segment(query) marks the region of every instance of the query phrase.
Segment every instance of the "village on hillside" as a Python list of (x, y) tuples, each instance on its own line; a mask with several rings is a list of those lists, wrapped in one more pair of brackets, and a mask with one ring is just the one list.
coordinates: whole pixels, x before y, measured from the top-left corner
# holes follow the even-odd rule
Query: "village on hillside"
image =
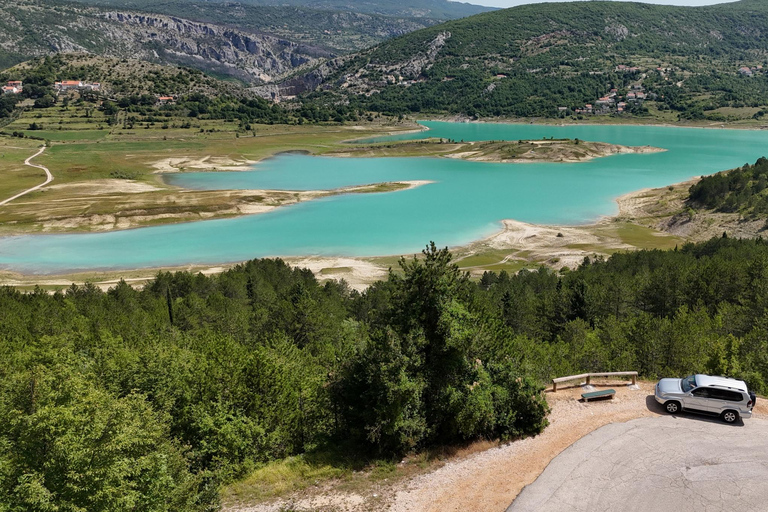
[(54, 83), (54, 88), (58, 93), (72, 91), (70, 90), (85, 91), (101, 91), (101, 83), (93, 83), (74, 80), (64, 80), (62, 81), (58, 81)]
[[(593, 103), (589, 103), (579, 108), (574, 109), (573, 113), (578, 114), (595, 115), (622, 114), (635, 108), (639, 107), (648, 99), (656, 99), (656, 94), (652, 92), (647, 92), (641, 82), (647, 77), (647, 73), (640, 73), (640, 68), (635, 66), (621, 65), (616, 66), (615, 71), (621, 73), (626, 73), (639, 74), (638, 79), (624, 90), (620, 91), (616, 88), (612, 88), (604, 95), (596, 99)], [(663, 76), (670, 69), (658, 67), (655, 71)], [(567, 112), (569, 107), (559, 107), (558, 110), (562, 112)]]
[[(670, 81), (670, 75), (682, 71), (677, 67), (664, 67), (660, 66), (647, 71), (642, 71), (640, 67), (621, 64), (615, 67), (615, 72), (637, 74), (637, 80), (621, 92), (616, 88), (612, 88), (604, 95), (587, 104), (574, 109), (564, 106), (558, 107), (558, 111), (565, 114), (596, 115), (622, 114), (641, 106), (647, 100), (655, 100), (657, 97), (656, 93), (647, 91), (643, 84), (643, 80), (648, 77), (648, 73), (656, 73), (665, 81)], [(761, 65), (743, 66), (738, 69), (737, 74), (744, 77), (752, 77), (765, 72), (765, 68)], [(682, 81), (674, 82), (679, 88), (683, 85)]]
[(764, 69), (762, 65), (758, 65), (750, 67), (748, 66), (743, 66), (739, 68), (738, 73), (743, 76), (751, 77), (758, 73), (763, 72)]
[(23, 90), (23, 85), (22, 81), (8, 81), (6, 85), (2, 87), (3, 94), (20, 94)]
[[(56, 96), (65, 95), (69, 95), (73, 93), (98, 92), (102, 92), (102, 85), (98, 82), (91, 82), (79, 80), (62, 80), (54, 82), (53, 87)], [(2, 88), (2, 94), (21, 94), (24, 90), (23, 82), (20, 80), (9, 80)], [(162, 105), (175, 103), (177, 97), (168, 95), (155, 95), (157, 103)]]

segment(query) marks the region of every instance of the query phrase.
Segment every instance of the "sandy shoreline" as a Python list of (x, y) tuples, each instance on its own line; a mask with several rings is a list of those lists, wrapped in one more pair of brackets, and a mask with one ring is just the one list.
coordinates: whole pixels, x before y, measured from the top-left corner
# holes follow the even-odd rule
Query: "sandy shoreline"
[[(488, 250), (507, 250), (512, 254), (520, 253), (533, 263), (557, 268), (578, 266), (586, 256), (594, 255), (598, 246), (604, 251), (630, 250), (635, 247), (611, 238), (610, 234), (601, 233), (600, 229), (609, 228), (619, 220), (640, 215), (655, 198), (650, 193), (660, 190), (646, 188), (614, 198), (620, 208), (617, 215), (603, 217), (592, 223), (580, 225), (556, 225), (532, 224), (510, 219), (501, 220), (502, 229), (481, 239), (450, 248), (455, 255), (455, 260), (461, 267), (463, 259)], [(190, 271), (208, 273), (218, 273), (243, 262), (230, 262), (199, 265), (182, 265), (159, 267), (97, 271), (68, 272), (55, 274), (27, 274), (11, 271), (0, 271), (0, 284), (26, 287), (38, 284), (45, 286), (67, 286), (73, 282), (91, 281), (105, 289), (117, 283), (121, 276), (127, 276), (125, 281), (140, 284), (149, 281), (159, 271)], [(399, 254), (368, 257), (330, 256), (276, 256), (292, 265), (312, 270), (320, 280), (343, 279), (354, 289), (363, 290), (376, 281), (386, 278), (389, 266), (375, 260), (398, 258)], [(426, 180), (409, 180), (395, 183), (407, 185), (401, 191), (433, 183)], [(353, 193), (375, 185), (364, 185), (335, 190), (338, 193)], [(307, 191), (306, 200), (327, 195), (332, 191)], [(253, 214), (277, 208), (276, 206), (253, 205)], [(669, 186), (687, 189), (696, 179)], [(240, 214), (250, 214), (246, 207)], [(665, 233), (659, 232), (658, 237), (665, 237)]]

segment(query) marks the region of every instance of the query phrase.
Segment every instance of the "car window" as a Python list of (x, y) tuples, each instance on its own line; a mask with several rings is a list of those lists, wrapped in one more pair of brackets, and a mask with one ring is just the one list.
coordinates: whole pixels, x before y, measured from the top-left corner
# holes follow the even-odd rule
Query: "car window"
[(697, 388), (699, 389), (695, 389), (691, 392), (692, 396), (703, 398), (707, 398), (710, 397), (710, 390), (706, 388)]
[(681, 380), (681, 387), (683, 391), (687, 393), (688, 392), (692, 389), (696, 387), (695, 375), (691, 375)]
[(743, 401), (743, 394), (733, 391), (721, 389), (710, 389), (710, 397), (714, 399), (728, 401), (739, 402)]

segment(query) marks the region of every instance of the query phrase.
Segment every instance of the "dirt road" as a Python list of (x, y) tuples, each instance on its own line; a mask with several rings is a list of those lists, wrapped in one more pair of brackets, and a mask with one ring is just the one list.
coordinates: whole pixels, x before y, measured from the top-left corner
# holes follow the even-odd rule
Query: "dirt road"
[(0, 202), (0, 206), (4, 205), (22, 196), (39, 189), (53, 181), (53, 176), (48, 168), (44, 166), (36, 164), (32, 164), (31, 160), (43, 153), (46, 148), (45, 144), (39, 150), (39, 151), (25, 160), (24, 165), (41, 169), (46, 173), (46, 181), (40, 184), (30, 188)]

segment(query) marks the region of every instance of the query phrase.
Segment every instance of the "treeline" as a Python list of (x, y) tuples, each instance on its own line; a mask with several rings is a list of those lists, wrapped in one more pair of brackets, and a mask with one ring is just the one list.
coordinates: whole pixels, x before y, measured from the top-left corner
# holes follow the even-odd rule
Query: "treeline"
[(8, 94), (0, 96), (0, 119), (3, 118), (9, 117), (16, 107), (19, 101), (16, 95)]
[(549, 377), (586, 371), (637, 370), (646, 378), (706, 372), (744, 378), (756, 392), (768, 392), (768, 242), (719, 238), (671, 251), (642, 251), (585, 261), (577, 269), (558, 273), (545, 268), (512, 274), (488, 272), (475, 284), (452, 263), (450, 253), (430, 245), (419, 259), (402, 260), (399, 269), (361, 294), (338, 282), (319, 283), (310, 271), (289, 267), (280, 260), (254, 260), (216, 276), (163, 272), (139, 291), (122, 282), (105, 293), (89, 284), (50, 294), (39, 289), (29, 293), (0, 288), (0, 470), (0, 505), (9, 510), (208, 510), (216, 507), (218, 485), (241, 477), (267, 461), (312, 450), (342, 450), (357, 457), (395, 457), (409, 451), (481, 438), (511, 439), (540, 432), (546, 425), (547, 406), (540, 392)]
[(350, 104), (362, 109), (392, 115), (412, 113), (442, 113), (446, 112), (484, 117), (558, 117), (561, 113), (557, 107), (565, 106), (571, 109), (581, 108), (607, 93), (612, 88), (627, 88), (628, 78), (611, 73), (604, 75), (596, 75), (586, 72), (571, 76), (562, 76), (545, 69), (541, 72), (532, 73), (524, 69), (504, 70), (505, 79), (491, 79), (483, 66), (463, 68), (449, 68), (437, 65), (425, 73), (427, 79), (407, 87), (397, 86), (385, 87), (377, 94), (350, 97)]
[(690, 188), (688, 201), (689, 205), (695, 208), (706, 208), (728, 213), (739, 212), (755, 216), (768, 214), (768, 194), (764, 193), (768, 186), (768, 159), (761, 157), (753, 165), (747, 164), (740, 168), (721, 172), (703, 178)]
[(126, 118), (136, 123), (156, 122), (164, 117), (179, 117), (221, 120), (229, 122), (238, 122), (244, 127), (250, 124), (284, 124), (339, 123), (358, 120), (364, 112), (343, 104), (335, 105), (318, 101), (308, 102), (295, 108), (287, 108), (260, 98), (242, 98), (230, 95), (212, 96), (198, 92), (179, 96), (171, 103), (159, 105), (156, 97), (148, 94), (124, 96), (116, 101), (104, 101), (101, 107), (107, 115), (114, 115), (120, 110), (126, 111)]
[(527, 378), (509, 360), (492, 358), (484, 348), (481, 311), (474, 303), (475, 286), (449, 262), (450, 254), (431, 247), (423, 260), (404, 264), (403, 272), (360, 296), (339, 282), (320, 285), (309, 270), (292, 269), (279, 260), (256, 260), (214, 277), (184, 273), (162, 273), (140, 292), (123, 283), (105, 293), (88, 284), (51, 295), (39, 290), (27, 295), (5, 287), (0, 294), (0, 418), (0, 502), (11, 509), (114, 510), (129, 508), (160, 510), (203, 510), (215, 505), (217, 485), (245, 474), (262, 462), (332, 444), (347, 444), (354, 454), (390, 457), (412, 449), (482, 437), (511, 438), (542, 431), (547, 407), (538, 384)]

